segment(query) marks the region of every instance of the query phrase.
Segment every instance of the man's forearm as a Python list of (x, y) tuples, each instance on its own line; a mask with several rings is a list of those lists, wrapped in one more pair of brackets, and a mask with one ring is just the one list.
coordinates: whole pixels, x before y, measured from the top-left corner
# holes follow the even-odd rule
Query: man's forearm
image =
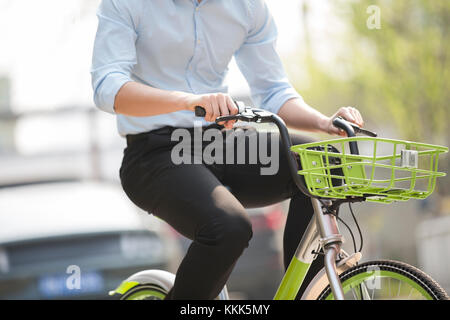
[(179, 111), (187, 109), (189, 94), (184, 92), (163, 90), (135, 82), (128, 82), (120, 89), (115, 98), (114, 108), (117, 113), (126, 115), (139, 117), (148, 116), (152, 116)]
[[(185, 110), (194, 112), (196, 106), (200, 106), (204, 108), (206, 113), (204, 117), (206, 121), (214, 122), (218, 116), (224, 116), (237, 113), (239, 111), (228, 94), (220, 93), (193, 94), (180, 91), (172, 91), (159, 89), (135, 82), (127, 82), (119, 91), (116, 95), (114, 105), (115, 112), (119, 114), (138, 117), (153, 116)], [(224, 126), (230, 129), (235, 121), (225, 121)]]
[(279, 111), (278, 114), (286, 123), (288, 127), (295, 129), (313, 132), (328, 132), (328, 128), (330, 120), (330, 118), (324, 115), (304, 102), (302, 99), (297, 98), (293, 98), (285, 102)]

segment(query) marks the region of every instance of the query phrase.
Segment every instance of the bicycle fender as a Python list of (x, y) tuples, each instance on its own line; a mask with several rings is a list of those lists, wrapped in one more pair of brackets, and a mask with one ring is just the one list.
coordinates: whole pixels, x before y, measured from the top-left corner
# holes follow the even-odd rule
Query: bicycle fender
[(109, 292), (109, 295), (112, 296), (116, 294), (123, 294), (129, 290), (141, 284), (151, 284), (156, 285), (168, 291), (172, 288), (175, 280), (175, 274), (162, 270), (158, 270), (146, 270), (136, 273), (132, 275), (121, 283), (116, 289)]
[[(300, 300), (316, 300), (317, 298), (326, 287), (329, 283), (327, 277), (325, 268), (322, 268), (312, 280), (309, 284), (302, 296)], [(341, 261), (337, 265), (337, 271), (339, 275), (354, 266), (360, 260), (362, 256), (360, 251), (349, 256)]]

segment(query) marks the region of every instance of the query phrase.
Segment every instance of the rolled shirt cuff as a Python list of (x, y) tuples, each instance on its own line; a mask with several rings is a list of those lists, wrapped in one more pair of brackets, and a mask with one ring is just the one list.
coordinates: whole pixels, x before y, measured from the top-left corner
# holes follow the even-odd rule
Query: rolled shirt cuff
[(303, 99), (292, 86), (290, 86), (283, 89), (279, 90), (278, 90), (273, 94), (266, 97), (262, 103), (261, 108), (262, 108), (271, 112), (275, 114), (277, 114), (282, 106), (289, 100), (295, 98)]
[(126, 83), (132, 81), (130, 77), (125, 74), (121, 73), (111, 73), (106, 76), (102, 82), (98, 87), (96, 92), (94, 96), (94, 100), (97, 107), (102, 110), (112, 114), (116, 114), (114, 107), (115, 102), (115, 98), (118, 92), (122, 87)]

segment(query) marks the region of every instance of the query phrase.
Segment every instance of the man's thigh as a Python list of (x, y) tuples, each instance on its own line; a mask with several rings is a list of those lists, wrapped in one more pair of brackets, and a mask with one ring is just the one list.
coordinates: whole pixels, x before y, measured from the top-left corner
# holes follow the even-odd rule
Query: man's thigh
[[(204, 164), (174, 164), (171, 158), (171, 150), (148, 152), (143, 151), (137, 155), (138, 160), (125, 158), (125, 162), (121, 175), (123, 188), (131, 200), (142, 209), (164, 220), (186, 237), (194, 239), (202, 226), (236, 215), (246, 216), (245, 210), (241, 204)], [(126, 166), (129, 161), (132, 165)]]
[(194, 165), (180, 165), (166, 172), (159, 184), (155, 203), (153, 205), (152, 213), (164, 220), (182, 234), (192, 240), (201, 232), (203, 227), (220, 224), (233, 216), (241, 216), (245, 219), (248, 219), (247, 215), (243, 206), (229, 190), (203, 165)]

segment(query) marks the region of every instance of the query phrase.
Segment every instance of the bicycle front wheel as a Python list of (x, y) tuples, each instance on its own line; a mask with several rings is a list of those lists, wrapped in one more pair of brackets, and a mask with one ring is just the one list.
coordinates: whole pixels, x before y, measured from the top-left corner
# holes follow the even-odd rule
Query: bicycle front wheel
[[(368, 262), (355, 266), (347, 270), (340, 275), (342, 285), (345, 299), (352, 300), (447, 300), (450, 298), (443, 289), (429, 276), (420, 270), (410, 265), (401, 262), (384, 260)], [(329, 284), (318, 297), (319, 300), (334, 300)]]

